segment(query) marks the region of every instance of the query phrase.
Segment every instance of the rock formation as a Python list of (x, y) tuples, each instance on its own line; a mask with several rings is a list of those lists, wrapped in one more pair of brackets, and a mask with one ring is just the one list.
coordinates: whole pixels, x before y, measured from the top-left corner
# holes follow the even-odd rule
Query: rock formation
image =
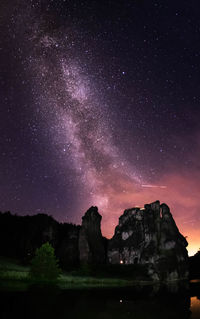
[(186, 278), (188, 277), (188, 264), (187, 266), (188, 257), (186, 247), (188, 242), (180, 233), (170, 212), (169, 207), (165, 204), (160, 205), (159, 201), (154, 202), (154, 203), (146, 205), (143, 209), (135, 208), (125, 210), (123, 215), (119, 219), (119, 225), (116, 227), (114, 237), (109, 241), (108, 248), (108, 262), (112, 264), (137, 264), (146, 265), (148, 270), (148, 274), (152, 280), (176, 280)]
[(186, 240), (180, 233), (170, 212), (169, 207), (165, 204), (160, 205), (160, 201), (156, 201), (141, 208), (134, 208), (125, 210), (123, 215), (119, 219), (119, 225), (116, 227), (114, 236), (109, 240), (102, 237), (100, 224), (102, 218), (98, 211), (97, 207), (91, 207), (82, 218), (82, 225), (80, 226), (64, 223), (59, 223), (50, 216), (42, 214), (31, 216), (14, 216), (9, 213), (0, 214), (0, 255), (9, 257), (13, 257), (29, 262), (32, 258), (36, 249), (41, 246), (44, 242), (49, 241), (55, 249), (56, 255), (60, 261), (60, 264), (63, 269), (73, 268), (81, 264), (91, 264), (96, 265), (117, 264), (122, 265), (121, 271), (125, 265), (140, 265), (147, 270), (148, 277), (153, 280), (167, 281), (187, 278), (188, 274), (188, 257), (186, 248), (187, 244)]
[(84, 264), (101, 264), (105, 263), (106, 256), (105, 253), (105, 245), (104, 240), (101, 233), (100, 223), (102, 218), (98, 211), (97, 207), (91, 207), (85, 214), (82, 218), (82, 224), (79, 236), (79, 246), (80, 258), (80, 262)]
[(198, 279), (196, 278), (200, 279), (200, 250), (199, 248), (198, 252), (189, 258), (189, 267), (190, 279)]

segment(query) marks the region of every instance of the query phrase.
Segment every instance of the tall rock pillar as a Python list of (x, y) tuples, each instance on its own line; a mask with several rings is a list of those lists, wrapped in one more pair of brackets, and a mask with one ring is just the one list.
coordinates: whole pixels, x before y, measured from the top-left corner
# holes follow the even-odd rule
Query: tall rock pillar
[(79, 244), (80, 262), (83, 264), (101, 264), (105, 263), (105, 242), (103, 236), (102, 238), (101, 230), (100, 226), (102, 217), (101, 216), (98, 212), (98, 208), (92, 206), (85, 214), (82, 218), (82, 224), (79, 236)]

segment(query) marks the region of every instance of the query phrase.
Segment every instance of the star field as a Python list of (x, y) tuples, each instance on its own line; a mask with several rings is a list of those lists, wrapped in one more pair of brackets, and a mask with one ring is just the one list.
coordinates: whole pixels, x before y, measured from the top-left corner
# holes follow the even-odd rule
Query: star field
[(135, 206), (140, 206), (158, 199), (169, 205), (181, 232), (188, 237), (190, 254), (196, 252), (199, 247), (200, 230), (200, 219), (198, 215), (200, 181), (199, 176), (200, 98), (199, 78), (200, 72), (200, 24), (199, 20), (200, 8), (198, 1), (175, 1), (171, 2), (161, 1), (63, 1), (59, 0), (23, 1), (15, 0), (12, 4), (2, 1), (1, 5), (1, 17), (0, 78), (1, 84), (0, 133), (0, 199), (2, 211), (9, 210), (14, 213), (23, 214), (49, 213), (58, 221), (80, 223), (84, 212), (92, 205), (97, 205), (102, 217), (103, 235), (112, 236), (118, 218), (124, 209)]

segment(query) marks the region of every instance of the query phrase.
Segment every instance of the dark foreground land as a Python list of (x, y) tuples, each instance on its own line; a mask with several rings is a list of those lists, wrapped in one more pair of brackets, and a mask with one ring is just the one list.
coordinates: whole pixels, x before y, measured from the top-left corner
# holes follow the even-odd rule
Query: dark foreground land
[[(114, 287), (128, 287), (137, 285), (141, 286), (152, 285), (152, 281), (148, 277), (144, 268), (138, 265), (127, 266), (119, 265), (112, 265), (105, 267), (90, 267), (88, 266), (80, 267), (70, 271), (61, 271), (56, 284), (61, 289), (97, 288)], [(30, 265), (25, 265), (19, 260), (0, 256), (0, 290), (18, 290), (23, 291), (28, 289), (33, 283), (29, 277)], [(194, 272), (190, 271), (190, 280), (196, 279), (200, 279), (199, 269)], [(178, 282), (176, 281), (171, 281), (171, 284)], [(197, 266), (196, 261), (193, 265)]]
[(57, 285), (41, 284), (33, 284), (28, 280), (29, 267), (20, 265), (18, 262), (11, 259), (1, 258), (0, 261), (0, 318), (4, 319), (17, 317), (24, 318), (85, 318), (123, 318), (146, 319), (157, 318), (170, 319), (174, 318), (187, 319), (185, 318), (195, 319), (200, 318), (200, 301), (198, 297), (200, 294), (200, 284), (198, 280), (190, 283), (184, 282), (171, 282), (169, 286), (157, 284), (153, 285), (148, 281), (140, 281), (117, 278), (107, 278), (93, 277), (86, 275), (78, 275), (78, 273), (63, 273), (59, 278)]
[[(101, 276), (93, 276), (88, 273), (88, 269), (78, 269), (80, 270), (69, 272), (63, 272), (60, 274), (56, 284), (57, 287), (61, 289), (75, 289), (79, 288), (110, 287), (116, 287), (131, 286), (132, 281), (126, 279), (118, 278), (104, 278)], [(30, 267), (22, 265), (19, 261), (2, 257), (0, 257), (0, 290), (21, 291), (26, 291), (33, 283), (29, 277), (29, 273)], [(38, 282), (39, 285), (43, 285), (43, 282)], [(52, 283), (45, 282), (47, 285)]]

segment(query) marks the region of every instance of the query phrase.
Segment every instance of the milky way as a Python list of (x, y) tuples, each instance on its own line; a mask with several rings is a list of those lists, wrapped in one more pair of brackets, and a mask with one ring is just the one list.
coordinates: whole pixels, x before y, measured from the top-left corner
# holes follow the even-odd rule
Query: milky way
[[(189, 239), (191, 254), (199, 248), (200, 220), (198, 216), (199, 166), (197, 159), (199, 155), (199, 137), (200, 129), (198, 125), (199, 105), (198, 75), (200, 71), (197, 61), (200, 60), (196, 40), (199, 36), (198, 22), (193, 15), (196, 7), (185, 7), (163, 5), (153, 1), (152, 5), (115, 2), (108, 3), (69, 1), (30, 1), (29, 3), (16, 1), (15, 5), (1, 4), (5, 14), (1, 17), (6, 30), (1, 32), (2, 43), (2, 98), (4, 109), (2, 113), (1, 158), (2, 173), (1, 184), (1, 209), (23, 214), (48, 213), (61, 221), (80, 223), (82, 214), (92, 205), (98, 206), (102, 217), (103, 235), (112, 236), (118, 218), (125, 208), (133, 206), (140, 206), (158, 199), (170, 206), (180, 229)], [(161, 20), (168, 17), (170, 22), (165, 25)]]

